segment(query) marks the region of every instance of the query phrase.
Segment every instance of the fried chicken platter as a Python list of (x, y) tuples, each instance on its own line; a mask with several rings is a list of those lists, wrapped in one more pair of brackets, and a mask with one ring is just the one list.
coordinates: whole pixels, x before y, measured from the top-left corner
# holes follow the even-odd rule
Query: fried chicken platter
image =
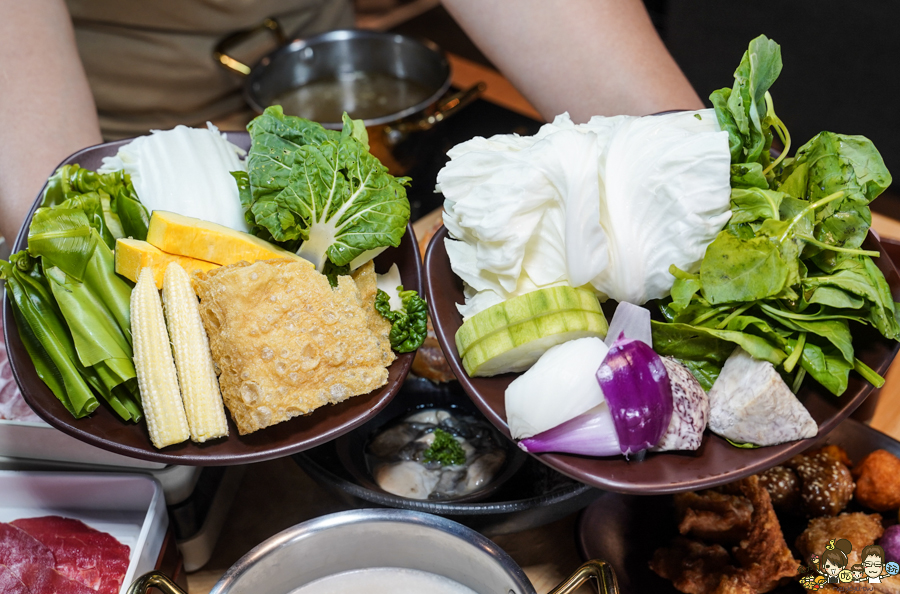
[[(837, 591), (900, 592), (900, 576), (888, 572), (897, 570), (892, 534), (897, 530), (900, 489), (900, 443), (856, 421), (847, 420), (825, 440), (778, 466), (718, 488), (653, 497), (639, 497), (607, 493), (583, 513), (579, 525), (578, 543), (584, 558), (605, 558), (617, 572), (621, 593), (749, 594), (771, 592)], [(883, 561), (872, 557), (880, 546), (884, 553)], [(866, 576), (866, 570), (882, 572), (873, 579)]]

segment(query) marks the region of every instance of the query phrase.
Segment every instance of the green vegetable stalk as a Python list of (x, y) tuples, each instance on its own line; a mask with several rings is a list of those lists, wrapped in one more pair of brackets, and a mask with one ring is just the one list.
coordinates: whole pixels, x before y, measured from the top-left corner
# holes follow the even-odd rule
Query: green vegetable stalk
[(394, 350), (401, 353), (414, 351), (421, 346), (427, 335), (427, 303), (413, 290), (404, 291), (402, 286), (398, 287), (399, 296), (402, 302), (402, 310), (396, 311), (390, 309), (390, 296), (384, 291), (379, 289), (376, 294), (374, 307), (386, 319), (392, 323), (389, 339)]
[(466, 459), (466, 454), (459, 442), (450, 433), (438, 428), (433, 431), (435, 438), (430, 447), (424, 451), (424, 460), (427, 462), (437, 462), (444, 466), (461, 465), (465, 463)]
[[(798, 149), (795, 157), (788, 157), (791, 136), (775, 113), (769, 89), (782, 69), (779, 45), (763, 36), (753, 40), (735, 73), (734, 87), (714, 92), (711, 97), (721, 129), (728, 131), (732, 163), (731, 220), (708, 247), (697, 275), (671, 268), (675, 279), (670, 298), (661, 308), (667, 323), (653, 322), (654, 347), (659, 353), (681, 359), (708, 390), (734, 346), (740, 346), (753, 356), (770, 362), (792, 378), (795, 392), (807, 374), (837, 396), (845, 390), (851, 368), (878, 387), (884, 379), (854, 357), (849, 323), (869, 324), (890, 340), (900, 338), (897, 308), (884, 277), (871, 258), (879, 253), (861, 249), (872, 219), (868, 206), (892, 181), (879, 153), (867, 138), (823, 132)], [(786, 147), (774, 161), (769, 149), (776, 133)]]
[(76, 419), (87, 415), (99, 405), (94, 394), (99, 394), (122, 419), (136, 422), (142, 417), (131, 344), (130, 319), (130, 284), (116, 274), (112, 247), (125, 228), (139, 234), (142, 220), (146, 223), (146, 211), (134, 195), (128, 179), (121, 172), (104, 175), (68, 165), (59, 169), (48, 183), (42, 207), (35, 212), (28, 232), (28, 249), (12, 256), (9, 263), (0, 261), (0, 275), (6, 278), (20, 335), (40, 377)]

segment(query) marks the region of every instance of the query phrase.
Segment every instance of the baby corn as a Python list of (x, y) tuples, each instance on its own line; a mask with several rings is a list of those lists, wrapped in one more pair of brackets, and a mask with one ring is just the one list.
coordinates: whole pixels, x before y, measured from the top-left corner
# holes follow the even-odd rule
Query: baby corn
[(142, 270), (137, 283), (131, 294), (131, 324), (135, 365), (140, 393), (151, 441), (156, 448), (161, 448), (184, 441), (189, 438), (190, 434), (180, 393), (161, 302), (155, 283), (152, 270), (148, 267)]
[(165, 271), (162, 293), (162, 298), (184, 406), (192, 440), (200, 443), (228, 435), (228, 430), (223, 401), (215, 371), (207, 336), (200, 317), (198, 300), (192, 288), (187, 272), (175, 262), (168, 265)]

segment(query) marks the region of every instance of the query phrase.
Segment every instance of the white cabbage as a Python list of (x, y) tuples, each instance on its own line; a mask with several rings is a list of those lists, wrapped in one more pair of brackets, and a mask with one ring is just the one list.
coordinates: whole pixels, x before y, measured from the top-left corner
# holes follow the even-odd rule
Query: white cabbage
[(450, 149), (450, 162), (438, 173), (438, 188), (445, 196), (444, 222), (452, 239), (445, 242), (453, 271), (466, 283), (466, 303), (458, 308), (466, 318), (494, 304), (535, 289), (556, 285), (589, 286), (600, 296), (638, 304), (667, 295), (674, 279), (667, 271), (671, 263), (685, 270), (696, 270), (707, 246), (730, 217), (730, 158), (726, 133), (719, 130), (713, 110), (637, 118), (632, 116), (594, 117), (587, 124), (575, 125), (565, 113), (541, 128), (535, 136), (499, 135), (488, 139), (476, 138)]
[(154, 130), (151, 135), (142, 136), (123, 146), (114, 157), (105, 157), (100, 172), (109, 172), (124, 169), (131, 177), (137, 195), (148, 211), (164, 210), (220, 224), (239, 231), (248, 231), (235, 179), (230, 175), (231, 171), (246, 170), (246, 163), (240, 158), (246, 152), (230, 142), (211, 123), (207, 129), (180, 126), (164, 131)]

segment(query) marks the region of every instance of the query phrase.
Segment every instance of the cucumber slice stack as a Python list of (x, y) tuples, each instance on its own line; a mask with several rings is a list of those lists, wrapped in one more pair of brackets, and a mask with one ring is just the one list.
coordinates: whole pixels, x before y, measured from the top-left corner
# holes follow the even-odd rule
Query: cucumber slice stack
[(524, 371), (532, 366), (548, 348), (578, 338), (593, 336), (604, 338), (608, 330), (608, 325), (596, 296), (590, 291), (564, 286), (536, 290), (497, 304), (467, 319), (459, 329), (455, 337), (459, 355), (468, 376), (491, 376), (503, 373)]

